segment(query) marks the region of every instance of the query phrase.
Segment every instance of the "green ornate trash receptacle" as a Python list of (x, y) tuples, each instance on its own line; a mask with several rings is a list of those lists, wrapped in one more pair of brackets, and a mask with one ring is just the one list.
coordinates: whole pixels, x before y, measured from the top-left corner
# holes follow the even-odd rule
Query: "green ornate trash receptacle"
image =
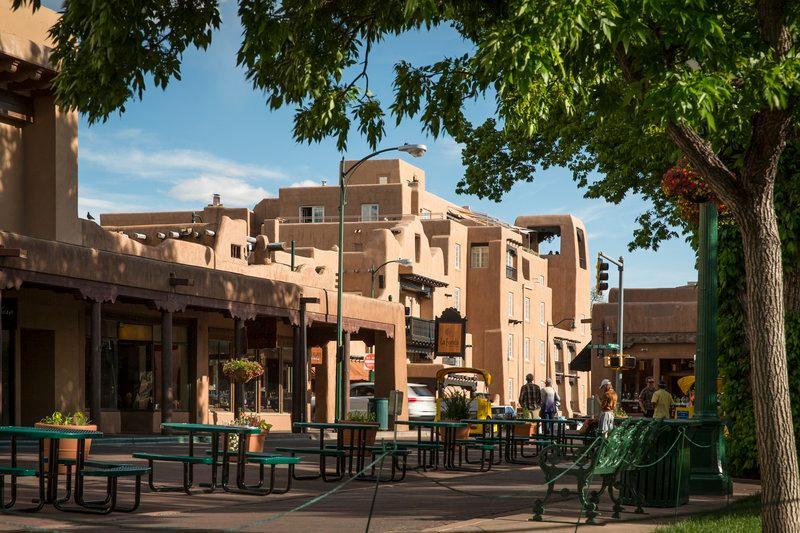
[(651, 444), (643, 455), (639, 468), (629, 468), (622, 471), (620, 477), (620, 496), (622, 504), (648, 507), (672, 507), (686, 504), (689, 499), (690, 471), (690, 446), (688, 441), (682, 437), (682, 431), (687, 431), (696, 424), (691, 421), (677, 420), (652, 421), (658, 426), (658, 430), (653, 432)]

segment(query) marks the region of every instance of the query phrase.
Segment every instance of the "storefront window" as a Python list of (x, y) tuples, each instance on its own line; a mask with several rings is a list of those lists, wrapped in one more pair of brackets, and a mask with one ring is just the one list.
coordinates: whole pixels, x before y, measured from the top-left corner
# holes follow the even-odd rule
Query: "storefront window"
[(265, 372), (261, 379), (263, 383), (262, 390), (262, 410), (266, 412), (280, 412), (280, 372), (281, 348), (263, 350), (264, 359), (263, 361)]
[(224, 362), (231, 358), (233, 350), (233, 331), (209, 329), (209, 336), (209, 408), (224, 411), (232, 411), (231, 382), (221, 373)]

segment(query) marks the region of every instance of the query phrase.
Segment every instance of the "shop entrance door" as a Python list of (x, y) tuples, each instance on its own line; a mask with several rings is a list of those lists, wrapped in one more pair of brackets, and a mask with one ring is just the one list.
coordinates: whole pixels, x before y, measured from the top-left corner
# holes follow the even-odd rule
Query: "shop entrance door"
[(20, 329), (20, 424), (28, 427), (54, 411), (55, 407), (55, 332), (51, 330), (29, 329)]

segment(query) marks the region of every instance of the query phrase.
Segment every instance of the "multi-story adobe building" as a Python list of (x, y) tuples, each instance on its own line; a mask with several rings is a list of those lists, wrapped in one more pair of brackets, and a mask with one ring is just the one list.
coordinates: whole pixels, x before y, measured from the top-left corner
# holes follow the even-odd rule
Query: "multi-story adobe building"
[[(344, 268), (344, 291), (403, 303), (407, 313), (408, 379), (431, 382), (436, 371), (446, 365), (471, 365), (489, 370), (495, 378), (490, 391), (506, 404), (515, 404), (526, 373), (533, 373), (538, 383), (551, 376), (560, 388), (564, 413), (584, 412), (589, 385), (588, 374), (570, 371), (566, 365), (589, 339), (589, 275), (587, 267), (588, 243), (582, 222), (570, 215), (520, 216), (512, 225), (449, 202), (427, 191), (425, 171), (400, 159), (371, 160), (358, 167), (349, 178), (345, 211)], [(281, 188), (277, 198), (265, 198), (254, 207), (251, 219), (252, 234), (264, 234), (273, 242), (295, 243), (300, 256), (336, 248), (338, 240), (339, 187), (322, 183), (318, 186)], [(432, 350), (433, 320), (451, 306), (467, 317), (468, 351), (464, 361), (451, 358), (436, 358)], [(556, 239), (549, 254), (539, 255), (539, 243)], [(373, 273), (374, 268), (399, 258), (410, 260), (410, 264), (390, 263)]]
[[(223, 361), (241, 355), (260, 360), (267, 372), (244, 387), (243, 406), (273, 423), (276, 429), (286, 429), (310, 407), (302, 403), (304, 361), (311, 361), (318, 419), (332, 419), (334, 402), (336, 297), (334, 290), (335, 252), (307, 251), (303, 268), (291, 270), (270, 259), (266, 237), (251, 235), (251, 211), (210, 204), (200, 215), (191, 212), (136, 216), (144, 225), (141, 231), (116, 232), (78, 216), (78, 114), (56, 107), (51, 85), (58, 68), (50, 60), (51, 44), (47, 33), (59, 16), (49, 9), (11, 11), (11, 0), (0, 0), (0, 391), (0, 424), (31, 424), (55, 410), (87, 410), (105, 433), (155, 432), (163, 420), (225, 423), (231, 420), (233, 387), (220, 373)], [(405, 317), (402, 305), (347, 293), (342, 302), (346, 347), (350, 339), (377, 347), (375, 385), (378, 396), (406, 388)]]
[[(627, 412), (640, 412), (636, 399), (638, 394), (645, 386), (646, 377), (653, 376), (658, 381), (666, 381), (669, 392), (678, 397), (682, 395), (677, 382), (682, 377), (694, 374), (694, 365), (696, 348), (697, 304), (697, 288), (695, 284), (666, 288), (625, 288), (624, 311), (623, 353), (637, 358), (636, 368), (622, 372), (621, 404)], [(619, 293), (616, 287), (609, 291), (608, 302), (596, 303), (592, 308), (592, 344), (617, 343), (618, 299)], [(614, 371), (604, 367), (602, 359), (592, 356), (592, 391), (596, 394), (601, 380), (606, 378), (614, 380)]]

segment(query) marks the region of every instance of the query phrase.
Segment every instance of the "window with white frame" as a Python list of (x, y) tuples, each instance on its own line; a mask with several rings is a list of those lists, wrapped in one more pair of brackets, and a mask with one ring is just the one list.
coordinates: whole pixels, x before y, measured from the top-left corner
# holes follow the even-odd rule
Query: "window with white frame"
[(539, 341), (539, 355), (540, 363), (545, 363), (546, 361), (546, 352), (545, 354), (546, 348), (545, 341), (541, 340), (543, 341)]
[(524, 299), (524, 321), (526, 322), (530, 322), (530, 298), (526, 297)]
[(379, 217), (379, 204), (361, 204), (361, 222), (372, 221), (378, 221)]
[(378, 184), (384, 185), (382, 184), (388, 184), (389, 180), (389, 177), (384, 175), (382, 176), (378, 176)]
[(456, 310), (461, 311), (461, 289), (459, 288), (454, 288), (453, 297), (453, 306)]
[(508, 334), (507, 339), (507, 356), (508, 360), (512, 360), (514, 356), (514, 335), (512, 334)]
[(553, 357), (553, 361), (557, 362), (561, 360), (560, 356), (562, 348), (562, 347), (561, 343), (555, 341), (554, 346)]
[(471, 250), (471, 268), (484, 268), (488, 267), (488, 255), (489, 249), (488, 245), (472, 245)]
[(541, 301), (539, 306), (540, 324), (541, 325), (546, 325), (545, 310), (545, 302)]
[(324, 206), (301, 206), (299, 209), (299, 217), (301, 223), (320, 223), (324, 222)]
[(542, 275), (539, 276), (539, 281), (540, 285), (544, 286), (545, 282), (544, 276)]
[(524, 361), (530, 361), (530, 338), (525, 338), (524, 340), (523, 349)]
[(515, 396), (515, 392), (514, 379), (512, 378), (508, 378), (508, 395), (506, 403), (508, 403), (512, 401), (512, 400)]
[(425, 208), (421, 208), (420, 211), (420, 215), (421, 219), (427, 220), (431, 219), (431, 212), (430, 210)]
[(512, 292), (508, 292), (507, 295), (507, 306), (508, 308), (507, 313), (508, 317), (513, 317), (514, 315), (514, 293)]
[(457, 271), (461, 269), (461, 244), (457, 242), (454, 246), (454, 267)]

